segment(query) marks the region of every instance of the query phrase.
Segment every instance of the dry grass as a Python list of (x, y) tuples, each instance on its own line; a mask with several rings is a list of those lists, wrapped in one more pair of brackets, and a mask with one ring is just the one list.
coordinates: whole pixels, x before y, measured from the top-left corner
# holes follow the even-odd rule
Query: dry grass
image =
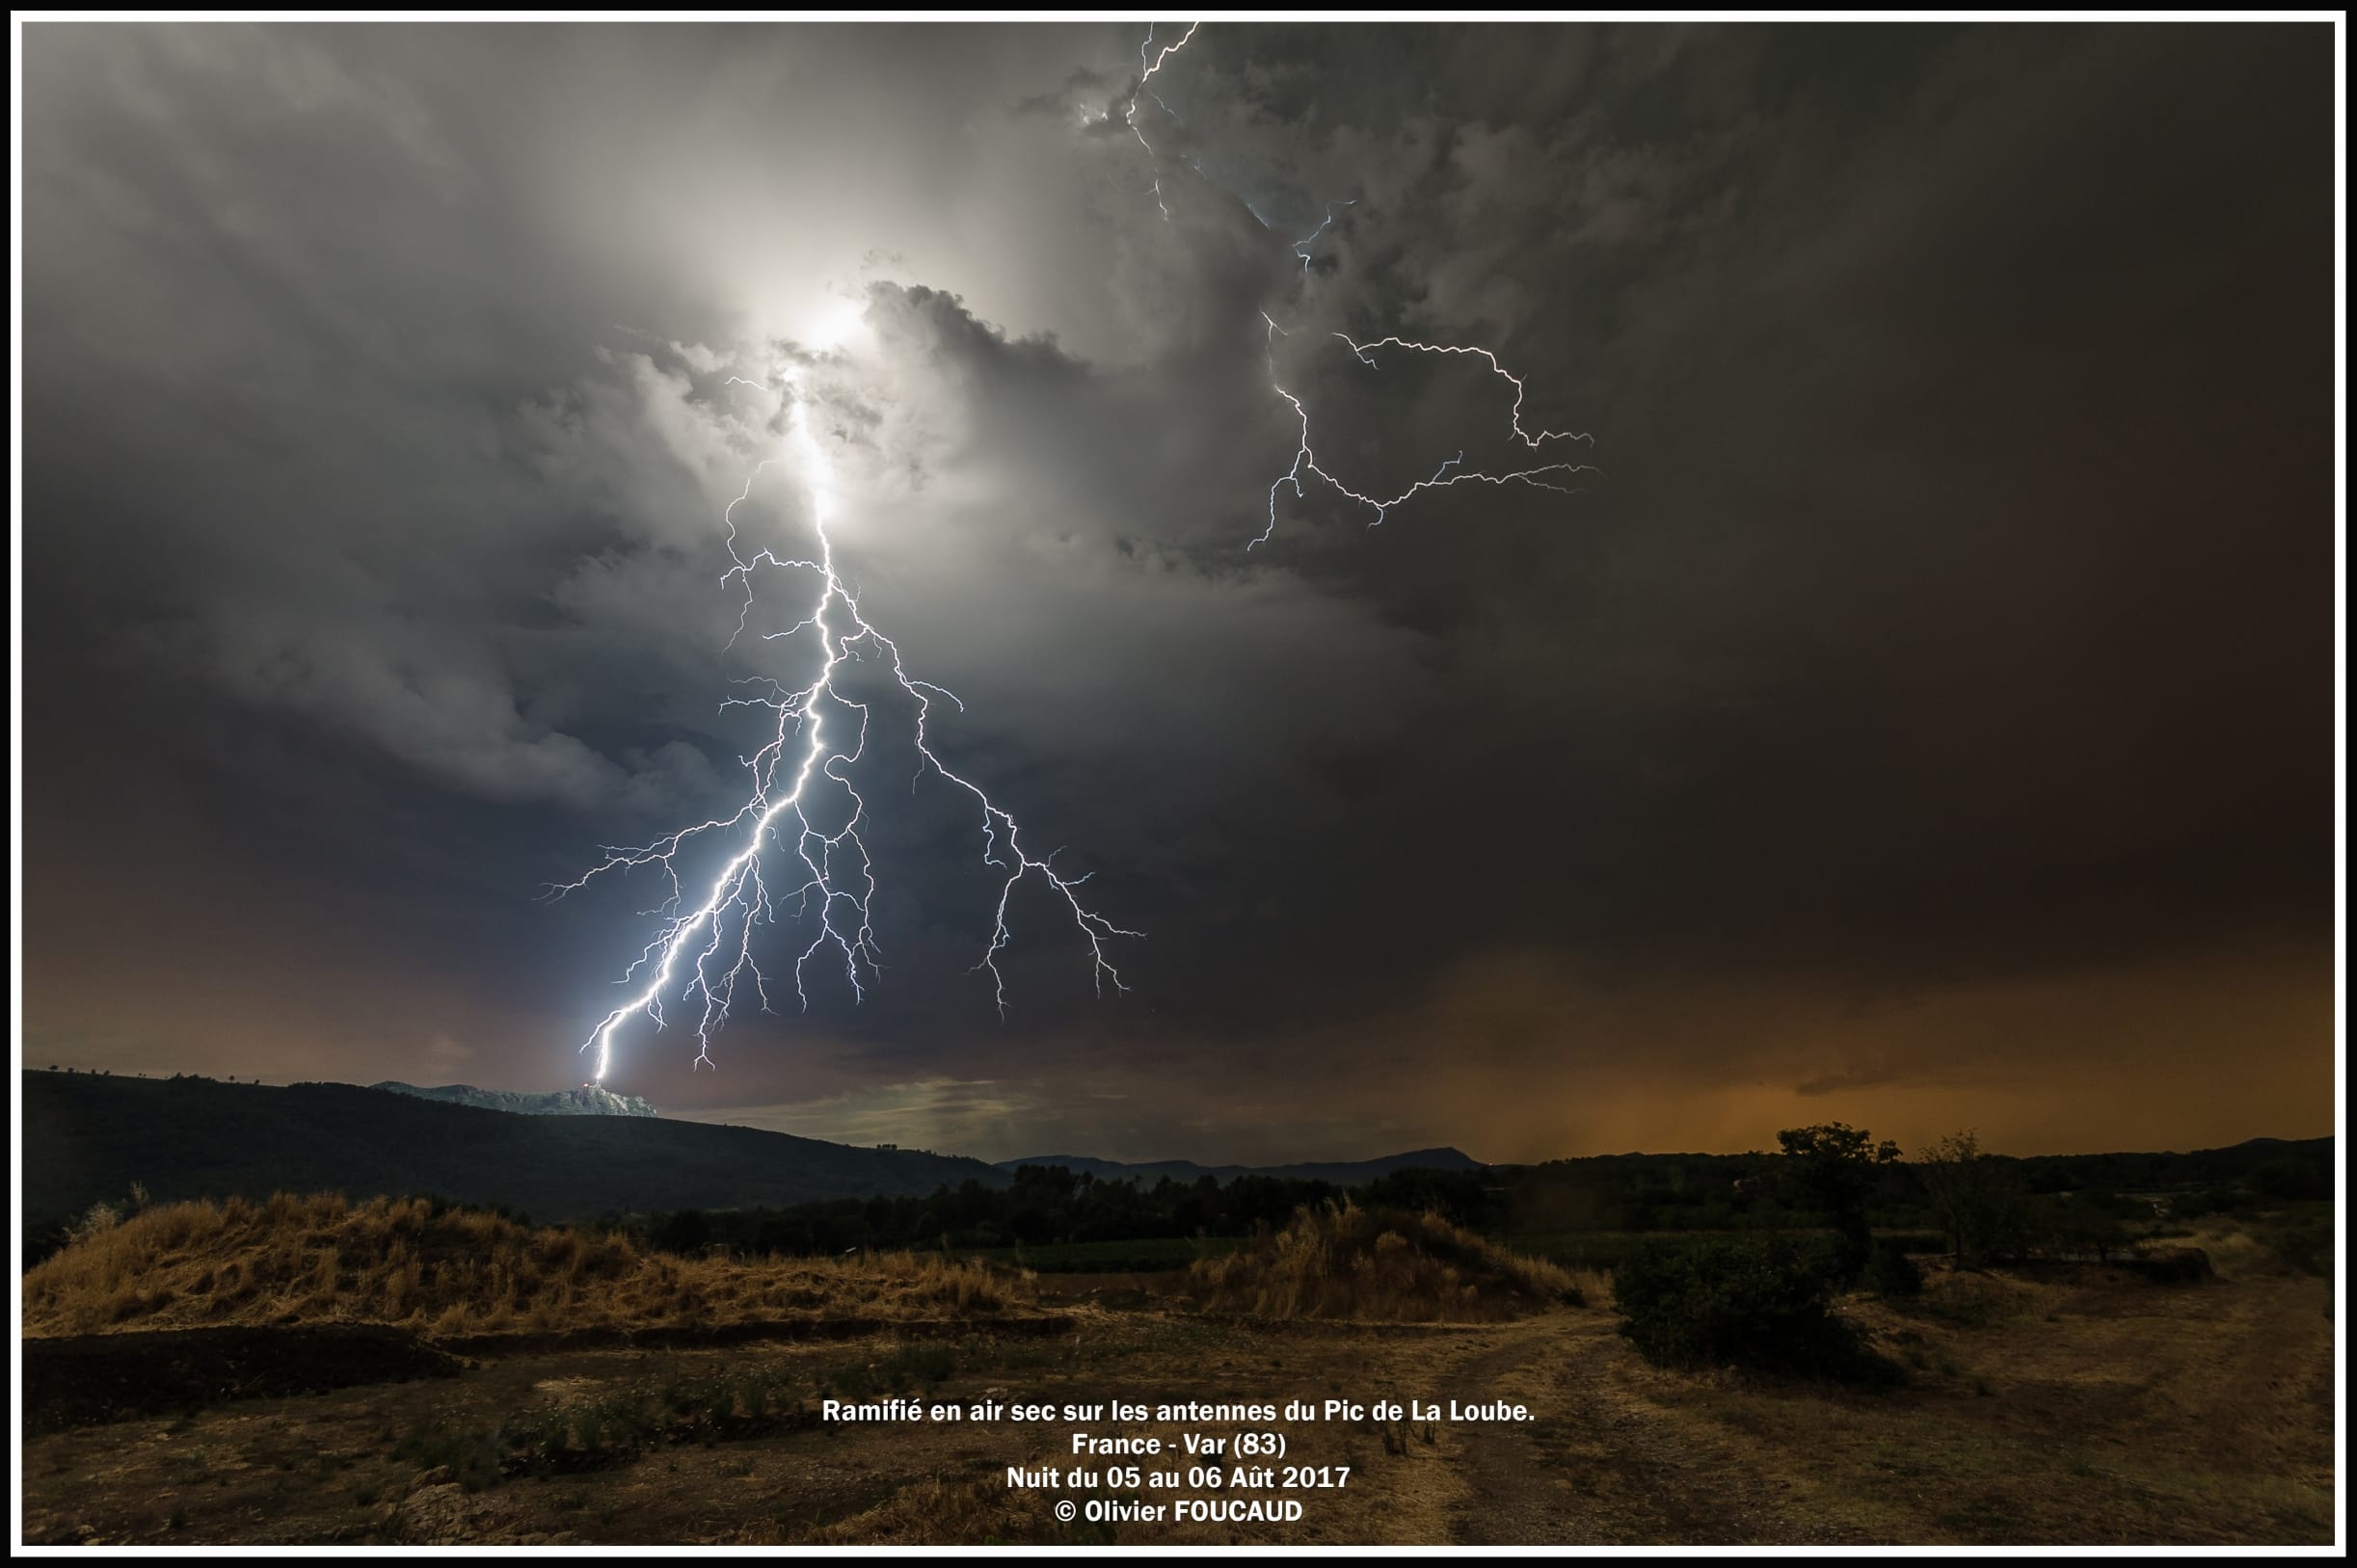
[[(1023, 1541), (1060, 1544), (1071, 1540), (1109, 1542), (1112, 1532), (1092, 1526), (1056, 1524), (1052, 1514), (1052, 1493), (1006, 1487), (1002, 1468), (976, 1475), (924, 1476), (900, 1488), (876, 1506), (817, 1529), (808, 1539), (812, 1545), (905, 1547), (949, 1544), (975, 1545)], [(783, 1539), (778, 1532), (763, 1530), (770, 1540)]]
[[(2334, 1540), (2336, 1369), (2328, 1280), (2278, 1271), (2174, 1288), (2091, 1267), (1960, 1277), (1935, 1267), (1924, 1303), (1851, 1297), (1841, 1311), (1911, 1368), (1907, 1384), (1872, 1393), (1745, 1372), (1672, 1372), (1643, 1362), (1604, 1311), (1554, 1312), (1459, 1329), (1290, 1325), (1152, 1310), (1087, 1312), (1084, 1333), (1033, 1341), (978, 1318), (956, 1336), (885, 1334), (849, 1342), (663, 1347), (619, 1356), (600, 1347), (547, 1345), (484, 1358), (457, 1378), (362, 1387), (25, 1437), (20, 1467), (24, 1538), (134, 1546), (383, 1540), (548, 1543), (1145, 1545), (1545, 1542), (1840, 1547), (1883, 1543), (1997, 1545), (2324, 1544)], [(1304, 1494), (1305, 1519), (1294, 1526), (1057, 1524), (1058, 1490), (1005, 1487), (1004, 1467), (1073, 1463), (1065, 1426), (987, 1421), (841, 1423), (832, 1431), (759, 1419), (824, 1394), (863, 1399), (904, 1391), (959, 1402), (1017, 1396), (1045, 1403), (1457, 1394), (1528, 1401), (1531, 1422), (1440, 1424), (1436, 1440), (1379, 1423), (1288, 1423), (1291, 1464), (1352, 1464), (1348, 1488)], [(414, 1485), (434, 1433), (495, 1435), (563, 1418), (573, 1467), (468, 1492)], [(664, 1395), (662, 1442), (629, 1440), (653, 1410), (649, 1390)], [(1167, 1422), (1123, 1422), (1115, 1429), (1173, 1439)], [(602, 1443), (578, 1425), (585, 1416), (607, 1422)], [(700, 1395), (684, 1418), (671, 1391)]]
[(1695, 1378), (1634, 1366), (1619, 1375), (1660, 1414), (1710, 1422), (1737, 1468), (1769, 1477), (1865, 1540), (2084, 1544), (2314, 1542), (2331, 1539), (2333, 1484), (2333, 1348), (2325, 1282), (2277, 1271), (2191, 1285), (2160, 1285), (2092, 1266), (2042, 1273), (1929, 1271), (1923, 1298), (1904, 1304), (1852, 1296), (1842, 1313), (1909, 1369), (1905, 1387), (1868, 1395), (1837, 1395), (1751, 1377)]
[(619, 1235), (528, 1229), (491, 1213), (451, 1210), (437, 1214), (427, 1200), (376, 1200), (353, 1207), (338, 1193), (303, 1197), (280, 1194), (263, 1204), (195, 1202), (147, 1209), (114, 1225), (90, 1231), (24, 1276), (22, 1333), (35, 1336), (207, 1326), (353, 1322), (398, 1324), (438, 1335), (603, 1328), (708, 1327), (779, 1317), (952, 1318), (998, 1313), (1032, 1300), (1031, 1276), (976, 1262), (882, 1254), (853, 1260), (687, 1259), (638, 1253)]
[(1330, 1204), (1299, 1209), (1288, 1226), (1232, 1254), (1194, 1262), (1190, 1274), (1193, 1292), (1209, 1308), (1280, 1318), (1309, 1317), (1367, 1321), (1486, 1321), (1512, 1318), (1582, 1297), (1569, 1272), (1552, 1263), (1505, 1251), (1436, 1215)]
[(1612, 1276), (1609, 1270), (1583, 1267), (1567, 1269), (1573, 1289), (1583, 1305), (1610, 1309), (1615, 1303), (1612, 1288)]

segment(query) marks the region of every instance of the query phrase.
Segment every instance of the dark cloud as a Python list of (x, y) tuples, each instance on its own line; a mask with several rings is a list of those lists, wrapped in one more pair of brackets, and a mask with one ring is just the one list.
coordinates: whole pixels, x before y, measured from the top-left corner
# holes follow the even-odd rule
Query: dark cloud
[[(2086, 1143), (2297, 1133), (2328, 1076), (2331, 811), (2332, 82), (2329, 28), (1221, 28), (1171, 58), (1128, 124), (1138, 40), (1123, 28), (28, 28), (24, 370), (28, 571), (28, 1028), (94, 1062), (343, 1076), (408, 1072), (533, 1085), (560, 1076), (645, 933), (643, 886), (538, 900), (615, 843), (734, 808), (763, 710), (718, 706), (734, 681), (782, 673), (791, 617), (730, 585), (720, 516), (779, 541), (808, 534), (761, 380), (790, 358), (819, 386), (847, 501), (839, 534), (870, 615), (964, 704), (936, 733), (1142, 942), (1120, 955), (1135, 992), (1102, 1000), (1054, 909), (1019, 902), (1005, 1025), (974, 964), (991, 889), (958, 803), (921, 789), (876, 826), (885, 979), (861, 1008), (821, 985), (809, 1017), (742, 1020), (697, 1080), (675, 1033), (630, 1044), (625, 1084), (686, 1111), (1010, 1154), (1052, 1143), (1212, 1158), (1489, 1139), (1488, 1153), (1765, 1141), (1777, 1114), (1994, 1112), (1993, 1135)], [(1492, 344), (1525, 384), (1524, 426), (1593, 435), (1582, 493), (1460, 486), (1383, 518), (1315, 485), (1269, 499), (1298, 437), (1268, 366), (1315, 410), (1320, 460), (1369, 492), (1511, 457), (1512, 388), (1471, 361), (1353, 358), (1333, 332)], [(2122, 1126), (2030, 1111), (2024, 1082), (2093, 1083), (2165, 1012), (2265, 1060), (2269, 1100), (2143, 1094)], [(2183, 1083), (2202, 1042), (2172, 1023), (2156, 1083)]]

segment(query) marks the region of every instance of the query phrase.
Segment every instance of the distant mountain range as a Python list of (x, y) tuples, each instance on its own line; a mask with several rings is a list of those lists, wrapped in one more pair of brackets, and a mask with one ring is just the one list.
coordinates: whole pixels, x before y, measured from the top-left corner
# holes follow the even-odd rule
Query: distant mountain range
[[(165, 1079), (27, 1070), (20, 1075), (19, 1204), (28, 1226), (55, 1225), (101, 1202), (121, 1204), (137, 1183), (155, 1201), (337, 1190), (359, 1200), (383, 1193), (501, 1206), (545, 1223), (692, 1209), (739, 1209), (883, 1196), (924, 1196), (969, 1182), (1004, 1187), (1021, 1165), (1059, 1166), (1105, 1180), (1232, 1181), (1254, 1174), (1357, 1185), (1401, 1169), (1492, 1170), (1454, 1148), (1425, 1149), (1370, 1159), (1254, 1167), (1051, 1155), (996, 1162), (885, 1147), (858, 1148), (762, 1129), (657, 1117), (644, 1102), (596, 1091), (511, 1096), (461, 1086), (297, 1084), (282, 1088), (184, 1076)], [(2227, 1150), (2033, 1156), (2013, 1160), (2033, 1191), (2167, 1191), (2236, 1182), (2293, 1158), (2314, 1163), (2328, 1183), (2333, 1140), (2255, 1138)], [(1777, 1156), (1638, 1155), (1554, 1160), (1524, 1174), (1609, 1192), (1726, 1185), (1768, 1166)]]
[(1205, 1166), (1187, 1160), (1130, 1163), (1081, 1156), (1052, 1155), (995, 1162), (998, 1170), (1010, 1173), (1025, 1165), (1058, 1166), (1104, 1180), (1133, 1179), (1150, 1183), (1165, 1178), (1189, 1183), (1208, 1175), (1224, 1183), (1248, 1175), (1323, 1181), (1341, 1185), (1357, 1185), (1398, 1170), (1413, 1168), (1451, 1170), (1485, 1169), (1483, 1164), (1452, 1147), (1421, 1150), (1357, 1161), (1303, 1163), (1262, 1167), (1234, 1165)]
[(544, 1093), (490, 1090), (460, 1084), (421, 1087), (388, 1079), (368, 1086), (373, 1089), (459, 1104), (529, 1115), (594, 1115), (654, 1117), (658, 1114), (655, 1106), (640, 1097), (617, 1095), (593, 1084)]
[[(591, 1088), (535, 1095), (445, 1085), (300, 1083), (281, 1088), (187, 1076), (165, 1079), (48, 1072), (22, 1073), (21, 1190), (24, 1218), (37, 1223), (67, 1219), (100, 1202), (121, 1203), (136, 1183), (156, 1201), (338, 1190), (358, 1200), (383, 1193), (503, 1206), (543, 1223), (689, 1209), (777, 1207), (835, 1199), (924, 1194), (971, 1181), (1003, 1187), (1020, 1163), (1059, 1164), (1106, 1178), (1233, 1180), (1252, 1170), (1174, 1160), (1138, 1165), (1064, 1156), (998, 1163), (916, 1151), (852, 1147), (761, 1129), (658, 1117), (646, 1102)], [(1258, 1173), (1358, 1183), (1403, 1166), (1478, 1167), (1460, 1152), (1444, 1148), (1364, 1161), (1272, 1167)]]

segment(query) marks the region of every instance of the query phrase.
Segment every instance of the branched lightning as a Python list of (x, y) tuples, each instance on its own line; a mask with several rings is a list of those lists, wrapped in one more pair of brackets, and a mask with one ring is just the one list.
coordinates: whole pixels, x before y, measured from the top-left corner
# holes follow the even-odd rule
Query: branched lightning
[[(933, 751), (926, 729), (936, 696), (964, 708), (953, 693), (908, 674), (898, 647), (869, 621), (838, 568), (830, 526), (836, 505), (831, 464), (811, 424), (815, 395), (798, 370), (783, 376), (791, 456), (804, 481), (817, 547), (812, 559), (747, 545), (735, 516), (781, 455), (761, 461), (721, 514), (732, 566), (721, 577), (744, 596), (731, 646), (751, 626), (757, 571), (776, 569), (811, 582), (807, 612), (788, 629), (761, 633), (769, 642), (815, 633), (819, 646), (817, 673), (797, 690), (759, 678), (738, 684), (766, 689), (726, 698), (722, 706), (760, 705), (775, 710), (777, 731), (745, 763), (752, 794), (734, 813), (680, 829), (641, 847), (607, 847), (603, 863), (552, 893), (572, 892), (606, 872), (659, 866), (670, 894), (652, 914), (660, 924), (620, 982), (639, 989), (604, 1016), (581, 1049), (596, 1051), (596, 1080), (608, 1072), (616, 1032), (637, 1016), (665, 1027), (665, 999), (696, 1002), (697, 1065), (710, 1065), (710, 1043), (746, 981), (770, 1011), (769, 982), (755, 959), (756, 928), (791, 917), (816, 919), (816, 933), (792, 964), (796, 997), (808, 1008), (807, 971), (814, 959), (838, 962), (857, 999), (882, 967), (870, 912), (878, 884), (864, 834), (870, 808), (851, 772), (866, 757), (872, 706), (846, 694), (838, 678), (847, 664), (874, 660), (914, 704), (913, 739), (921, 760), (912, 791), (928, 771), (970, 797), (979, 815), (982, 864), (1000, 872), (992, 930), (973, 970), (988, 971), (1002, 1017), (1008, 1003), (999, 958), (1010, 943), (1009, 910), (1017, 886), (1034, 876), (1062, 899), (1087, 950), (1093, 985), (1127, 989), (1106, 947), (1112, 938), (1140, 936), (1086, 907), (1079, 892), (1087, 876), (1065, 876), (1022, 847), (1016, 818)], [(1466, 466), (1462, 449), (1439, 463), (1430, 476), (1386, 498), (1352, 487), (1319, 462), (1306, 401), (1284, 385), (1276, 366), (1275, 339), (1287, 332), (1264, 310), (1270, 385), (1298, 420), (1299, 438), (1291, 466), (1269, 487), (1268, 527), (1245, 547), (1266, 544), (1276, 529), (1278, 494), (1288, 487), (1301, 500), (1311, 478), (1373, 512), (1372, 527), (1417, 494), (1468, 483), (1565, 491), (1591, 465), (1552, 460), (1494, 472)], [(1514, 389), (1507, 426), (1522, 448), (1542, 457), (1549, 442), (1590, 441), (1586, 434), (1523, 428), (1524, 385), (1489, 348), (1386, 337), (1364, 343), (1334, 332), (1363, 367), (1380, 370), (1379, 351), (1477, 357)], [(1153, 195), (1165, 223), (1172, 218), (1162, 180), (1164, 160), (1139, 123), (1139, 100), (1149, 97), (1174, 121), (1179, 117), (1149, 84), (1202, 26), (1196, 21), (1174, 42), (1156, 46), (1151, 24), (1139, 48), (1139, 75), (1121, 117), (1153, 167)], [(682, 853), (711, 836), (736, 846), (692, 903), (679, 864)], [(1321, 223), (1290, 248), (1308, 279), (1313, 248), (1353, 199), (1327, 201)], [(730, 382), (778, 395), (768, 383), (730, 377)], [(1265, 230), (1271, 224), (1247, 199), (1245, 206)], [(1208, 180), (1199, 156), (1186, 166)], [(774, 851), (785, 877), (764, 865)]]
[[(770, 706), (778, 716), (775, 735), (747, 760), (753, 794), (735, 813), (679, 830), (641, 847), (606, 849), (604, 862), (553, 893), (576, 890), (604, 872), (658, 865), (671, 893), (655, 913), (662, 923), (623, 977), (627, 986), (651, 970), (640, 990), (606, 1014), (581, 1050), (596, 1051), (595, 1081), (606, 1076), (616, 1030), (638, 1015), (662, 1027), (666, 997), (698, 1002), (696, 1063), (710, 1066), (710, 1042), (748, 977), (764, 1011), (770, 1010), (767, 983), (754, 956), (756, 927), (777, 923), (783, 904), (793, 903), (797, 917), (816, 916), (817, 932), (793, 963), (795, 995), (807, 1009), (806, 970), (823, 951), (839, 957), (855, 997), (864, 999), (863, 963), (870, 979), (882, 967), (870, 914), (877, 881), (862, 830), (870, 808), (849, 772), (866, 755), (871, 705), (847, 696), (837, 679), (847, 661), (877, 659), (915, 704), (914, 744), (922, 760), (911, 790), (928, 770), (970, 796), (980, 813), (981, 862), (1002, 873), (992, 930), (975, 970), (988, 970), (1001, 1015), (1006, 1011), (1005, 982), (997, 961), (1011, 940), (1008, 912), (1017, 886), (1033, 874), (1062, 898), (1088, 950), (1094, 985), (1126, 989), (1105, 947), (1110, 938), (1141, 936), (1086, 908), (1078, 892), (1086, 876), (1065, 876), (1022, 847), (1017, 820), (978, 785), (945, 763), (928, 741), (927, 724), (935, 695), (965, 707), (952, 692), (908, 674), (897, 644), (867, 620), (837, 566), (830, 525), (836, 506), (831, 465), (810, 423), (813, 395), (796, 372), (786, 376), (789, 436), (806, 489), (817, 548), (816, 559), (787, 558), (763, 548), (745, 553), (734, 514), (776, 457), (759, 463), (722, 515), (732, 566), (721, 580), (741, 585), (745, 598), (732, 645), (750, 621), (756, 569), (774, 568), (809, 575), (815, 587), (808, 614), (786, 631), (763, 633), (770, 641), (815, 631), (821, 651), (816, 678), (797, 691), (758, 679), (769, 693), (731, 697), (722, 704)], [(678, 864), (682, 851), (707, 835), (741, 835), (737, 847), (690, 907)], [(779, 849), (794, 887), (772, 890), (763, 853)], [(835, 739), (830, 719), (849, 727), (845, 739)]]
[(1146, 37), (1139, 48), (1141, 74), (1125, 111), (1125, 121), (1153, 165), (1153, 193), (1165, 223), (1170, 220), (1170, 213), (1164, 197), (1160, 176), (1160, 159), (1138, 121), (1137, 115), (1139, 96), (1153, 95), (1167, 113), (1169, 107), (1156, 94), (1151, 94), (1146, 85), (1171, 56), (1185, 47), (1202, 24), (1198, 21), (1191, 24), (1177, 42), (1165, 45), (1149, 60), (1148, 52), (1153, 42), (1153, 24), (1149, 23)]
[[(1299, 422), (1299, 443), (1291, 467), (1269, 487), (1267, 528), (1245, 546), (1250, 549), (1268, 542), (1277, 526), (1277, 496), (1289, 485), (1298, 499), (1304, 497), (1304, 474), (1318, 478), (1341, 495), (1374, 510), (1370, 527), (1381, 524), (1392, 510), (1424, 492), (1471, 482), (1503, 487), (1511, 483), (1571, 493), (1566, 480), (1595, 469), (1587, 464), (1550, 463), (1496, 473), (1463, 468), (1463, 450), (1439, 464), (1433, 475), (1387, 498), (1367, 494), (1348, 485), (1319, 464), (1311, 443), (1310, 416), (1304, 401), (1281, 384), (1274, 362), (1274, 337), (1287, 334), (1265, 310), (1272, 387), (1291, 407)], [(1376, 368), (1371, 350), (1393, 345), (1420, 352), (1477, 355), (1487, 359), (1495, 373), (1513, 384), (1516, 390), (1511, 424), (1516, 438), (1532, 451), (1552, 440), (1590, 440), (1586, 435), (1557, 432), (1524, 433), (1519, 420), (1523, 383), (1502, 367), (1487, 349), (1421, 344), (1393, 337), (1364, 346), (1337, 332), (1363, 363)]]
[[(1315, 478), (1348, 499), (1373, 510), (1370, 527), (1383, 523), (1390, 511), (1423, 492), (1471, 483), (1501, 487), (1513, 484), (1571, 493), (1570, 479), (1598, 471), (1588, 464), (1562, 462), (1536, 464), (1500, 472), (1465, 468), (1462, 449), (1438, 464), (1432, 475), (1388, 497), (1373, 495), (1348, 485), (1320, 464), (1312, 444), (1310, 412), (1303, 399), (1285, 386), (1275, 365), (1274, 338), (1290, 334), (1264, 309), (1271, 387), (1292, 409), (1299, 425), (1299, 442), (1290, 467), (1269, 487), (1267, 527), (1245, 546), (1248, 550), (1268, 542), (1276, 528), (1278, 492), (1290, 487), (1298, 500), (1305, 497), (1305, 477)], [(1480, 346), (1424, 343), (1391, 335), (1366, 344), (1335, 332), (1361, 365), (1379, 370), (1377, 351), (1391, 348), (1421, 354), (1478, 357), (1514, 389), (1508, 424), (1515, 440), (1533, 453), (1555, 441), (1593, 442), (1585, 433), (1524, 430), (1520, 417), (1526, 391), (1524, 381), (1508, 371), (1493, 351)], [(1138, 98), (1147, 94), (1168, 111), (1159, 94), (1147, 92), (1146, 84), (1200, 29), (1197, 21), (1179, 40), (1148, 58), (1153, 41), (1152, 23), (1139, 48), (1141, 74), (1127, 106), (1127, 122), (1155, 167), (1154, 193), (1165, 222), (1170, 216), (1160, 180), (1161, 158), (1137, 123)], [(1291, 246), (1304, 279), (1310, 276), (1313, 245), (1333, 226), (1338, 209), (1357, 204), (1354, 199), (1328, 200), (1317, 227)], [(1264, 229), (1271, 226), (1247, 199), (1244, 204)], [(1199, 158), (1189, 163), (1199, 175), (1203, 173)]]

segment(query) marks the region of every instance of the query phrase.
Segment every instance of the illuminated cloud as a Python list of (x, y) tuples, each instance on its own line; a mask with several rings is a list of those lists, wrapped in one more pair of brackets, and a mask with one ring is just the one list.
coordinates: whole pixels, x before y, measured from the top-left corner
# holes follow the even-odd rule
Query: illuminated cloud
[[(2294, 1133), (2332, 1081), (2311, 947), (2330, 926), (2330, 52), (2322, 29), (1202, 28), (1138, 103), (1161, 176), (1121, 117), (1139, 68), (1136, 28), (667, 30), (32, 26), (24, 109), (28, 846), (27, 1031), (94, 1064), (382, 1078), (442, 1029), (499, 1085), (563, 1083), (647, 930), (633, 889), (536, 903), (598, 854), (729, 810), (768, 715), (717, 704), (761, 652), (740, 639), (720, 512), (785, 432), (739, 419), (724, 378), (790, 340), (857, 350), (828, 403), (859, 602), (967, 712), (940, 712), (939, 749), (1069, 855), (1109, 916), (1153, 935), (1102, 1003), (1045, 911), (1017, 905), (1004, 1027), (972, 961), (991, 916), (966, 819), (913, 804), (870, 846), (896, 871), (872, 908), (891, 984), (743, 1025), (717, 1076), (654, 1050), (618, 1086), (694, 1112), (985, 1079), (1063, 1143), (1223, 1158), (1268, 1126), (1326, 1155), (1449, 1140), (1488, 1157), (1635, 1143), (1757, 1144), (1780, 1116), (1977, 1120), (1999, 1144)], [(1283, 326), (1278, 379), (1317, 413), (1317, 462), (1368, 496), (1521, 456), (1487, 367), (1387, 351), (1371, 371), (1338, 339), (1487, 346), (1528, 387), (1523, 429), (1594, 433), (1584, 493), (1466, 484), (1423, 492), (1387, 520), (1314, 483), (1253, 550), (1301, 432), (1272, 378), (1264, 309)], [(1535, 950), (1582, 977), (1559, 997), (1690, 997), (1689, 1026), (1454, 1032), (1462, 974)], [(2234, 1048), (2247, 1096), (2192, 1091), (2190, 1034), (2104, 1109), (2115, 1048), (2172, 1007)], [(1945, 1026), (1934, 1074), (1876, 997), (2033, 997), (2049, 1015)], [(1768, 975), (1828, 1037), (1809, 1047), (1749, 1012)], [(790, 534), (788, 489), (740, 519)]]

